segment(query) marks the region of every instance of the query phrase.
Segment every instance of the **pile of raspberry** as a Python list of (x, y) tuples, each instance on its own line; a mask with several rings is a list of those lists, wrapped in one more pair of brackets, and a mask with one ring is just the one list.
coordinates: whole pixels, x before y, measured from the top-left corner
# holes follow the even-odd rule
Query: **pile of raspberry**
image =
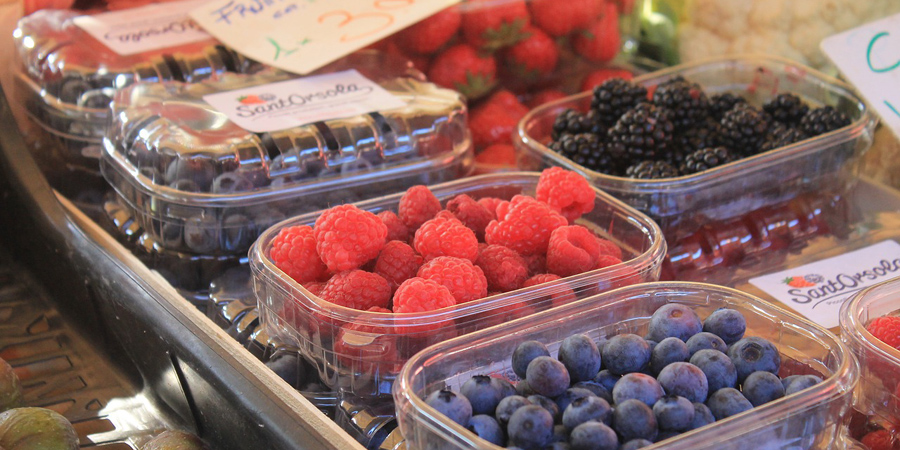
[(413, 313), (435, 310), (617, 264), (622, 261), (622, 251), (618, 246), (574, 221), (594, 209), (595, 193), (586, 180), (578, 174), (556, 167), (544, 171), (540, 176), (535, 197), (517, 195), (509, 201), (492, 197), (474, 199), (464, 193), (452, 198), (444, 206), (426, 186), (411, 187), (402, 197), (397, 211), (368, 212), (351, 205), (341, 205), (325, 211), (312, 226), (293, 226), (282, 229), (272, 243), (269, 255), (275, 265), (313, 294), (329, 302), (358, 310), (388, 313)]
[(884, 316), (872, 320), (866, 327), (867, 331), (875, 337), (896, 349), (900, 350), (900, 316)]

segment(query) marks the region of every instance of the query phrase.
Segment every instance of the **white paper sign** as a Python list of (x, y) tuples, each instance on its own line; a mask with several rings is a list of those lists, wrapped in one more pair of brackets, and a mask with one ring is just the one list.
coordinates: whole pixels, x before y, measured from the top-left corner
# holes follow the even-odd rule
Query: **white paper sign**
[(809, 319), (827, 328), (839, 326), (839, 309), (843, 302), (855, 292), (883, 281), (900, 276), (900, 243), (893, 241), (884, 241), (877, 244), (835, 257), (780, 272), (751, 279), (750, 283), (769, 294), (792, 309), (800, 313)]
[(153, 4), (137, 8), (78, 17), (74, 18), (74, 23), (95, 38), (120, 55), (130, 55), (163, 48), (167, 48), (194, 42), (210, 39), (210, 35), (204, 31), (188, 16), (188, 12), (209, 1), (207, 0), (191, 0), (187, 1)]
[(191, 12), (191, 16), (207, 31), (231, 48), (256, 61), (299, 74), (306, 74), (378, 40), (402, 29), (460, 1), (456, 0), (214, 0)]
[(844, 75), (859, 91), (869, 104), (880, 116), (883, 122), (891, 128), (896, 135), (900, 138), (900, 13), (827, 38), (820, 43), (822, 49)]
[(251, 132), (267, 132), (281, 130), (320, 121), (354, 116), (374, 111), (393, 109), (405, 106), (405, 102), (354, 70), (309, 77), (213, 94), (203, 96), (205, 101), (228, 116), (231, 121)]

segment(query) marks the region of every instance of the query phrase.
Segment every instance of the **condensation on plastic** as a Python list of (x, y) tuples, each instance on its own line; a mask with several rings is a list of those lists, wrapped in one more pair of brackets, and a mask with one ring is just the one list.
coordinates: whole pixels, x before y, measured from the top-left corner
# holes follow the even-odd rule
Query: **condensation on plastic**
[[(322, 212), (307, 214), (282, 222), (263, 233), (250, 250), (250, 263), (262, 320), (272, 336), (299, 348), (304, 355), (317, 366), (325, 383), (358, 396), (371, 396), (390, 393), (391, 384), (405, 360), (428, 345), (554, 306), (571, 290), (578, 299), (609, 289), (658, 279), (666, 247), (658, 227), (646, 216), (596, 189), (595, 208), (576, 222), (619, 245), (623, 251), (623, 263), (536, 286), (502, 294), (435, 311), (410, 314), (390, 314), (360, 311), (333, 304), (315, 296), (275, 266), (268, 256), (272, 241), (282, 228), (298, 225), (313, 225)], [(473, 177), (430, 187), (443, 204), (459, 194), (466, 194), (476, 199), (490, 196), (509, 199), (518, 194), (534, 195), (540, 174), (518, 172)], [(362, 209), (376, 213), (386, 210), (396, 211), (402, 193), (356, 204)]]
[(423, 401), (429, 393), (447, 386), (457, 391), (465, 380), (476, 374), (496, 375), (514, 379), (510, 364), (510, 356), (517, 345), (526, 340), (540, 340), (555, 354), (562, 340), (573, 334), (584, 333), (595, 339), (622, 333), (645, 334), (651, 314), (665, 303), (689, 304), (703, 318), (722, 306), (741, 311), (747, 320), (747, 335), (764, 337), (774, 343), (782, 355), (781, 376), (796, 374), (818, 374), (825, 380), (806, 390), (650, 446), (645, 449), (688, 450), (773, 450), (830, 449), (839, 438), (844, 414), (849, 410), (852, 391), (859, 381), (859, 370), (849, 349), (827, 330), (760, 299), (732, 289), (699, 283), (670, 282), (642, 284), (618, 289), (496, 327), (433, 345), (411, 358), (400, 373), (393, 392), (400, 427), (411, 450), (430, 448), (453, 449), (500, 449), (449, 420)]
[(466, 124), (466, 108), (460, 94), (409, 76), (373, 77), (383, 88), (408, 103), (404, 107), (259, 134), (243, 130), (202, 100), (203, 95), (289, 79), (285, 73), (265, 71), (254, 75), (224, 74), (219, 79), (195, 83), (139, 83), (118, 92), (112, 106), (114, 112), (109, 136), (105, 138), (100, 164), (102, 173), (150, 236), (163, 248), (197, 254), (243, 254), (261, 231), (291, 215), (395, 192), (417, 184), (428, 184), (451, 180), (468, 174), (472, 165), (471, 137)]
[(896, 424), (900, 405), (900, 350), (895, 349), (877, 338), (866, 330), (866, 325), (876, 318), (888, 315), (896, 315), (900, 309), (900, 278), (895, 278), (863, 290), (857, 293), (843, 304), (840, 311), (840, 326), (841, 338), (860, 362), (860, 383), (854, 395), (854, 407), (865, 415), (874, 416), (889, 423)]
[(520, 168), (531, 170), (552, 166), (560, 166), (584, 174), (594, 185), (646, 213), (659, 223), (669, 239), (693, 233), (704, 222), (727, 219), (766, 206), (789, 200), (803, 192), (829, 192), (839, 195), (847, 193), (858, 177), (861, 155), (871, 146), (876, 120), (867, 107), (846, 85), (835, 79), (786, 59), (755, 55), (742, 55), (681, 65), (635, 78), (635, 82), (651, 88), (678, 75), (700, 84), (709, 95), (730, 92), (743, 96), (752, 104), (758, 106), (779, 92), (792, 92), (813, 105), (831, 105), (851, 117), (852, 124), (835, 131), (696, 174), (661, 180), (639, 180), (602, 174), (577, 164), (547, 147), (553, 122), (558, 114), (568, 108), (587, 110), (592, 94), (587, 92), (546, 104), (533, 110), (520, 122), (513, 139), (518, 151)]

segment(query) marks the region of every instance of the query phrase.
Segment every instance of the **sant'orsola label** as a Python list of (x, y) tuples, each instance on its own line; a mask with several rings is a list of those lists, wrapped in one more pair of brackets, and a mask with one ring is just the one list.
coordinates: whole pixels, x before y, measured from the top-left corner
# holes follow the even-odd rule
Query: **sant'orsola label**
[(896, 277), (900, 277), (900, 243), (889, 240), (837, 256), (787, 270), (750, 279), (750, 283), (811, 320), (827, 328), (839, 326), (839, 308), (853, 294), (863, 289)]
[(158, 3), (136, 8), (77, 17), (73, 21), (80, 28), (118, 54), (125, 56), (212, 39), (187, 13), (209, 0), (188, 0), (186, 1)]
[(350, 70), (329, 74), (314, 76), (206, 95), (202, 99), (239, 126), (254, 133), (277, 131), (321, 121), (351, 117), (372, 112), (400, 108), (406, 105), (404, 101), (355, 70)]

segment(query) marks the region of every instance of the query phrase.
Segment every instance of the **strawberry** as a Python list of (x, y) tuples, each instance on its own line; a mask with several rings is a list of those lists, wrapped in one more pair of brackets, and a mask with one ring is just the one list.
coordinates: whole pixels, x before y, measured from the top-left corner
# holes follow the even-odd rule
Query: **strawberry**
[(471, 46), (464, 44), (460, 44), (449, 48), (434, 59), (428, 72), (429, 79), (438, 85), (457, 90), (470, 99), (475, 99), (489, 92), (494, 86), (496, 82), (496, 62), (491, 55), (481, 55)]
[(620, 40), (618, 14), (615, 4), (607, 4), (604, 8), (604, 13), (602, 17), (588, 28), (575, 34), (573, 41), (573, 47), (578, 54), (592, 61), (604, 62), (612, 60), (620, 50)]
[(476, 163), (486, 165), (509, 167), (513, 168), (516, 167), (516, 156), (514, 147), (510, 144), (492, 144), (480, 152), (475, 158)]
[(559, 51), (556, 44), (552, 38), (538, 28), (530, 27), (526, 29), (527, 37), (510, 47), (504, 54), (504, 62), (514, 75), (527, 81), (534, 81), (550, 74), (556, 68), (559, 57)]
[(463, 35), (468, 43), (482, 50), (493, 51), (513, 44), (524, 38), (524, 30), (530, 23), (530, 18), (526, 4), (524, 0), (515, 0), (498, 3), (494, 0), (472, 0), (465, 2), (468, 8), (462, 19), (462, 29)]
[(603, 5), (603, 0), (533, 0), (528, 4), (534, 24), (548, 34), (555, 37), (565, 36), (577, 30), (587, 28), (602, 11)]
[(507, 114), (519, 119), (529, 112), (529, 108), (522, 104), (516, 96), (510, 91), (504, 89), (494, 93), (490, 98), (486, 99), (486, 103), (500, 104), (507, 109)]
[(581, 91), (591, 91), (595, 87), (612, 78), (620, 78), (626, 80), (631, 80), (634, 76), (631, 72), (623, 69), (598, 69), (585, 76), (581, 86)]
[(538, 92), (531, 97), (527, 103), (530, 108), (535, 108), (541, 105), (548, 103), (552, 101), (558, 100), (567, 96), (567, 94), (559, 90), (553, 89), (548, 89)]
[(440, 12), (399, 32), (395, 38), (399, 47), (410, 53), (418, 55), (427, 55), (432, 54), (446, 44), (458, 31), (462, 20), (458, 8), (452, 7)]
[(490, 145), (499, 143), (508, 144), (510, 141), (510, 137), (518, 122), (519, 118), (509, 114), (509, 110), (501, 104), (497, 103), (486, 103), (472, 110), (469, 120), (469, 125), (472, 135), (473, 143), (477, 151)]

